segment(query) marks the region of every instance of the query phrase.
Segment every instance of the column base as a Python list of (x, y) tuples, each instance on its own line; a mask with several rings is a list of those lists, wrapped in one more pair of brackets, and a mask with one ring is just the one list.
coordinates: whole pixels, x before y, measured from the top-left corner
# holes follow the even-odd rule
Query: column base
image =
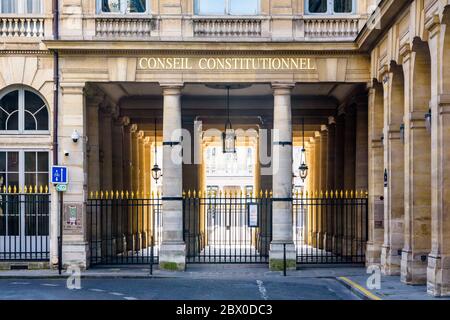
[(367, 267), (375, 265), (380, 265), (381, 263), (381, 245), (377, 245), (373, 243), (369, 243), (367, 244), (366, 253), (366, 267)]
[(183, 242), (165, 243), (163, 242), (161, 245), (159, 255), (159, 265), (161, 270), (172, 271), (185, 271), (186, 267), (186, 246)]
[(83, 242), (73, 241), (75, 242), (63, 241), (62, 259), (63, 265), (63, 269), (67, 269), (69, 267), (78, 267), (82, 271), (86, 270), (89, 266), (89, 246), (87, 242)]
[[(271, 271), (283, 271), (284, 267), (284, 248), (283, 243), (273, 242), (270, 244), (269, 261), (269, 266)], [(286, 266), (287, 270), (296, 270), (297, 266), (297, 255), (295, 246), (293, 242), (286, 244)]]
[(427, 253), (423, 253), (413, 252), (409, 250), (403, 250), (402, 254), (401, 263), (401, 281), (406, 284), (413, 285), (421, 285), (426, 284), (427, 280)]
[(427, 279), (427, 292), (431, 295), (438, 297), (445, 297), (450, 296), (450, 256), (442, 256), (430, 254), (428, 258)]
[(381, 262), (382, 274), (388, 276), (401, 276), (401, 249), (397, 249), (382, 245)]

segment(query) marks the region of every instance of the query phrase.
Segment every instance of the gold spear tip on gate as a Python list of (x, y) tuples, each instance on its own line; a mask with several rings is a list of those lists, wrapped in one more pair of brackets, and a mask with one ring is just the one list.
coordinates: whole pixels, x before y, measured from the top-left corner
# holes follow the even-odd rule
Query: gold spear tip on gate
[(193, 192), (193, 198), (196, 198), (197, 193), (195, 189)]
[(93, 199), (94, 197), (94, 195), (92, 191), (90, 191), (89, 196), (90, 199)]
[(355, 191), (351, 190), (350, 195), (351, 198), (354, 198), (354, 192)]
[(4, 194), (5, 192), (6, 194), (6, 186), (3, 186), (3, 190), (2, 188)]
[(269, 197), (269, 193), (267, 189), (265, 191), (265, 198), (268, 198)]
[[(19, 190), (18, 188), (19, 193), (22, 193), (22, 190), (20, 186), (19, 185)], [(25, 184), (24, 189), (24, 193), (27, 193), (26, 189), (27, 187)]]
[(329, 192), (328, 189), (325, 193), (325, 198), (327, 198), (328, 200), (329, 196)]
[(335, 191), (331, 190), (330, 195), (330, 196), (333, 200), (334, 196), (334, 192)]

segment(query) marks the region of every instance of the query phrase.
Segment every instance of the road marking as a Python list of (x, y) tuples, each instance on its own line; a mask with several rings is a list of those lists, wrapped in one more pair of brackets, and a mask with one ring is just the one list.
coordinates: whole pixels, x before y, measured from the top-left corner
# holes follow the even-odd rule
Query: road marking
[(381, 298), (369, 291), (353, 281), (345, 277), (340, 277), (338, 278), (345, 282), (351, 287), (358, 290), (367, 297), (372, 300), (382, 300)]
[(137, 298), (133, 297), (124, 297), (125, 300), (139, 300)]
[(104, 292), (106, 291), (101, 289), (97, 289), (93, 288), (95, 289), (89, 289), (90, 291), (97, 292)]
[(124, 294), (116, 292), (109, 292), (109, 294), (117, 296), (123, 296)]
[(263, 299), (264, 300), (268, 300), (268, 297), (266, 288), (264, 286), (263, 281), (259, 280), (256, 281), (257, 283), (260, 294)]
[(41, 284), (42, 286), (51, 287), (56, 287), (60, 286), (56, 284), (52, 284), (44, 283), (46, 284)]
[(13, 282), (10, 284), (15, 285), (28, 285), (31, 283), (25, 282)]

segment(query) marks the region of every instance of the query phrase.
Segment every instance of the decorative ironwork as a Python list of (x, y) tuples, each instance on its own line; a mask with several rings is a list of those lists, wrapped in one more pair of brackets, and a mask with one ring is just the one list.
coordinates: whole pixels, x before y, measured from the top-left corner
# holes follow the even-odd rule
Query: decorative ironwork
[(152, 264), (158, 263), (159, 249), (162, 238), (162, 217), (161, 212), (162, 204), (160, 192), (151, 194), (142, 192), (114, 191), (91, 192), (87, 205), (89, 232), (90, 259), (91, 265)]
[(320, 192), (316, 191), (312, 193), (296, 193), (293, 202), (294, 240), (297, 250), (297, 264), (360, 264), (365, 263), (365, 250), (368, 237), (368, 197), (366, 192), (360, 191), (342, 191)]
[(0, 261), (48, 261), (50, 252), (49, 247), (50, 203), (51, 201), (48, 186), (28, 186), (20, 187), (15, 186), (4, 186), (0, 190)]
[(247, 195), (240, 192), (195, 192), (187, 191), (183, 202), (184, 214), (184, 238), (187, 248), (187, 263), (215, 263), (219, 264), (242, 263), (269, 263), (269, 248), (272, 237), (272, 201), (268, 191), (255, 195), (251, 194)]

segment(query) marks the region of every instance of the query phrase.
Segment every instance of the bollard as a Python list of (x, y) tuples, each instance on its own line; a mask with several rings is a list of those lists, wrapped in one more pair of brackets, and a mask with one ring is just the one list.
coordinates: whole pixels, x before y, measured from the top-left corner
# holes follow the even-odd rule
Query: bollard
[(154, 255), (154, 238), (155, 237), (151, 236), (151, 248), (150, 265), (150, 276), (154, 275), (153, 274)]
[(284, 242), (283, 247), (283, 276), (287, 277), (287, 271), (286, 254), (286, 245)]

